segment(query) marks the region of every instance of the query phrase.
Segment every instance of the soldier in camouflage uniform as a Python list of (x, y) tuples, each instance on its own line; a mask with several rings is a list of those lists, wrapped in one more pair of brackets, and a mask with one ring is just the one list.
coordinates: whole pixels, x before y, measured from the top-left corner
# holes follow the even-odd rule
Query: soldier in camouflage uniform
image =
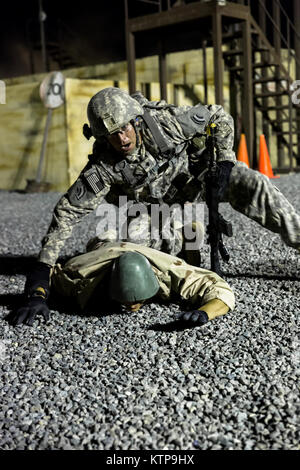
[[(215, 139), (219, 176), (219, 197), (221, 202), (229, 202), (232, 207), (272, 231), (280, 234), (286, 244), (300, 250), (300, 217), (283, 195), (264, 175), (237, 162), (233, 149), (234, 135), (233, 118), (220, 105), (202, 105), (177, 107), (164, 102), (150, 102), (138, 92), (132, 97), (120, 89), (111, 87), (103, 90), (92, 97), (88, 106), (88, 117), (90, 126), (84, 125), (84, 135), (88, 138), (95, 137), (92, 155), (76, 181), (58, 203), (54, 211), (53, 219), (42, 245), (37, 269), (27, 280), (26, 290), (29, 296), (36, 291), (37, 287), (47, 287), (50, 267), (54, 265), (65, 241), (70, 235), (74, 226), (86, 215), (95, 209), (105, 199), (108, 203), (118, 204), (118, 197), (125, 194), (129, 200), (139, 201), (149, 205), (160, 203), (172, 204), (205, 199), (205, 174), (207, 170), (207, 157), (205, 145), (207, 126), (214, 121), (216, 125)], [(163, 248), (174, 256), (182, 250), (180, 243), (173, 243)], [(158, 241), (149, 239), (147, 245), (156, 248), (162, 248), (154, 244)]]

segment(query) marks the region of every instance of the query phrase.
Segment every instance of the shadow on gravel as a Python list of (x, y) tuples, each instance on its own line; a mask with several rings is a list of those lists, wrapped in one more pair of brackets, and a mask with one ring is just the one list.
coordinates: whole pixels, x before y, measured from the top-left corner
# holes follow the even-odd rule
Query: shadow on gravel
[(0, 306), (6, 306), (10, 311), (3, 319), (6, 321), (10, 324), (12, 324), (12, 321), (17, 310), (23, 305), (24, 301), (24, 295), (22, 294), (3, 294), (1, 295), (0, 296)]
[(86, 306), (82, 311), (75, 301), (69, 298), (65, 298), (61, 296), (55, 295), (50, 295), (48, 303), (50, 310), (54, 310), (58, 312), (66, 315), (75, 316), (86, 318), (93, 317), (103, 317), (115, 314), (119, 314), (122, 313), (120, 305), (116, 302), (114, 302), (104, 299), (98, 302), (93, 300)]
[[(81, 310), (75, 302), (68, 298), (68, 299), (56, 296), (50, 296), (47, 302), (49, 309), (63, 315), (67, 315), (71, 317), (85, 318), (98, 317), (98, 318), (108, 316), (115, 314), (120, 314), (128, 315), (128, 311), (127, 313), (121, 311), (119, 304), (114, 304), (102, 303), (99, 305), (88, 307), (84, 310)], [(2, 319), (13, 325), (13, 320), (18, 309), (25, 305), (24, 294), (5, 294), (0, 296), (0, 306), (6, 306), (10, 312)]]
[(36, 257), (30, 256), (24, 257), (16, 256), (10, 255), (12, 256), (0, 256), (0, 274), (3, 275), (24, 274), (25, 275), (33, 268), (36, 262)]
[[(0, 255), (0, 275), (8, 275), (21, 274), (25, 275), (29, 272), (34, 268), (37, 261), (37, 257), (35, 256), (3, 255)], [(56, 262), (63, 264), (70, 258), (64, 257), (66, 258), (59, 258)]]
[(15, 309), (21, 306), (23, 301), (24, 301), (24, 297), (23, 294), (4, 294), (0, 295), (0, 306), (5, 306), (9, 308), (10, 309)]
[(200, 325), (196, 325), (187, 323), (180, 320), (175, 320), (165, 324), (160, 323), (156, 323), (147, 327), (146, 329), (149, 330), (165, 332), (184, 331), (182, 330), (192, 329), (196, 327), (203, 327)]
[(260, 279), (268, 280), (283, 281), (300, 281), (300, 277), (298, 276), (273, 275), (271, 274), (265, 274), (237, 273), (227, 273), (225, 272), (221, 275), (225, 278), (233, 278), (231, 279), (239, 278)]

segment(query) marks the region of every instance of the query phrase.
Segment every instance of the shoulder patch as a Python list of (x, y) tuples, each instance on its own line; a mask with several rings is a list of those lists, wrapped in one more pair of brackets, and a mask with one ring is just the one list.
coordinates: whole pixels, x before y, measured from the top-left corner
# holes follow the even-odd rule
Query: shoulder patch
[(205, 123), (205, 118), (202, 116), (198, 114), (193, 114), (191, 117), (192, 120), (197, 124), (201, 124)]
[(198, 134), (205, 134), (207, 125), (210, 119), (210, 113), (204, 105), (199, 104), (192, 107), (188, 110), (177, 115), (176, 118), (178, 122), (181, 126), (184, 133), (187, 138), (191, 138)]
[(103, 189), (105, 185), (101, 177), (96, 169), (97, 168), (92, 168), (83, 173), (83, 175), (85, 179), (95, 194), (99, 192)]
[(86, 188), (82, 182), (80, 180), (76, 186), (75, 193), (74, 195), (78, 201), (83, 197), (86, 192)]

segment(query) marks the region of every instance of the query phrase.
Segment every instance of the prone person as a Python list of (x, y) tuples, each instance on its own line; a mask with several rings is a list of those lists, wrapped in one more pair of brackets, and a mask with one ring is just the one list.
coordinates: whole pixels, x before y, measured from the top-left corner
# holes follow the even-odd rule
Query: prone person
[(235, 305), (235, 296), (228, 283), (214, 272), (190, 265), (183, 260), (179, 258), (145, 246), (126, 242), (113, 243), (96, 241), (88, 247), (89, 251), (83, 254), (72, 258), (63, 265), (57, 264), (52, 268), (49, 285), (45, 279), (42, 288), (40, 281), (32, 293), (28, 292), (28, 303), (18, 311), (12, 319), (12, 323), (16, 326), (23, 323), (32, 326), (37, 316), (41, 315), (47, 322), (50, 318), (50, 312), (47, 302), (49, 294), (58, 295), (66, 300), (74, 299), (80, 308), (85, 310), (92, 301), (100, 306), (108, 296), (113, 300), (124, 306), (130, 312), (134, 312), (140, 309), (145, 302), (157, 298), (170, 301), (179, 300), (189, 306), (188, 310), (181, 311), (177, 318), (180, 322), (194, 326), (200, 326), (217, 317), (233, 310)]

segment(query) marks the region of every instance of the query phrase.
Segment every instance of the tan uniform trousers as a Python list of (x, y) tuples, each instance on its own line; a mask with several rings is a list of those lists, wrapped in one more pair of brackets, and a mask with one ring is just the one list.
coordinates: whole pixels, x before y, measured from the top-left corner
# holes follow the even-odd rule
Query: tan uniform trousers
[(190, 265), (181, 259), (148, 247), (127, 242), (114, 243), (102, 242), (100, 247), (71, 259), (62, 267), (59, 263), (53, 267), (51, 277), (51, 288), (61, 295), (74, 298), (79, 306), (83, 309), (99, 287), (104, 278), (109, 273), (115, 259), (127, 251), (134, 251), (142, 254), (147, 257), (157, 277), (160, 287), (158, 295), (162, 300), (171, 300), (174, 295), (188, 301), (197, 308), (214, 299), (218, 299), (224, 302), (230, 310), (234, 310), (235, 302), (234, 293), (226, 282), (214, 272)]

